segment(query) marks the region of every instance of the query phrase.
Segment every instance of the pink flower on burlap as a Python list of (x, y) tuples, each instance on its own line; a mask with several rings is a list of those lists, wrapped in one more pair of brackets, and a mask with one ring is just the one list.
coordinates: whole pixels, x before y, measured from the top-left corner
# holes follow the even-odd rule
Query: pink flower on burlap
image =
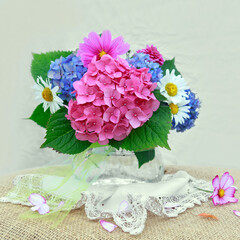
[(29, 197), (28, 199), (29, 201), (33, 206), (31, 209), (33, 211), (38, 211), (39, 214), (44, 215), (50, 212), (50, 209), (45, 198), (39, 194), (35, 193), (32, 193)]
[(225, 172), (220, 181), (218, 175), (212, 180), (212, 184), (214, 188), (214, 191), (211, 197), (214, 205), (216, 205), (215, 206), (219, 204), (222, 205), (228, 203), (235, 203), (239, 200), (234, 197), (236, 189), (232, 186), (234, 182), (234, 181), (233, 177), (229, 175), (229, 172)]

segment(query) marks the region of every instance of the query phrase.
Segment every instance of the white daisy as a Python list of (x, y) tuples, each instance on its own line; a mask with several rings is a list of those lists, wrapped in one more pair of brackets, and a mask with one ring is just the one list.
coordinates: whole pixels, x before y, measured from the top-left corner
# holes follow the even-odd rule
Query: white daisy
[(187, 97), (185, 90), (189, 89), (185, 81), (181, 76), (181, 75), (176, 76), (175, 74), (175, 70), (172, 70), (171, 75), (168, 69), (166, 71), (166, 75), (162, 78), (158, 84), (159, 90), (160, 88), (160, 93), (167, 98), (167, 100), (172, 102), (175, 104), (179, 103), (182, 99), (182, 97)]
[(57, 96), (57, 93), (59, 88), (60, 87), (56, 86), (52, 89), (51, 90), (51, 85), (48, 78), (45, 82), (42, 78), (42, 77), (39, 76), (37, 79), (35, 84), (33, 88), (36, 90), (36, 99), (40, 100), (43, 104), (44, 112), (50, 107), (50, 111), (52, 114), (56, 112), (59, 108), (60, 110), (60, 106), (63, 106), (63, 100)]
[(186, 105), (191, 101), (189, 100), (184, 99), (186, 98), (182, 98), (181, 102), (175, 104), (172, 102), (168, 102), (170, 108), (172, 113), (172, 119), (176, 120), (175, 121), (175, 125), (179, 124), (178, 123), (182, 124), (186, 121), (184, 120), (189, 118), (189, 115), (186, 113), (189, 113), (190, 106)]

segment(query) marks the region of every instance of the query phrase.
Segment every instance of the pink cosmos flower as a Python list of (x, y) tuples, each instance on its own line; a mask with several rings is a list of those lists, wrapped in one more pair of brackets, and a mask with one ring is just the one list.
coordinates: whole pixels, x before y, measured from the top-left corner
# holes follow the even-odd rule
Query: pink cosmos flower
[(111, 34), (109, 30), (105, 30), (101, 35), (101, 36), (95, 32), (93, 32), (89, 33), (88, 38), (84, 38), (84, 43), (80, 43), (78, 53), (77, 51), (77, 56), (80, 56), (83, 63), (86, 68), (91, 62), (94, 56), (95, 56), (98, 61), (103, 55), (107, 54), (111, 56), (113, 58), (117, 58), (118, 55), (122, 55), (128, 51), (130, 47), (128, 43), (124, 43), (122, 35), (118, 37), (113, 40)]
[(225, 172), (220, 181), (218, 175), (212, 180), (212, 184), (214, 188), (214, 191), (211, 197), (214, 205), (216, 205), (215, 206), (219, 204), (222, 205), (228, 203), (235, 203), (239, 200), (234, 197), (236, 189), (233, 187), (232, 186), (234, 182), (234, 181), (233, 177), (229, 175), (229, 172)]
[(151, 61), (159, 63), (161, 65), (163, 65), (164, 61), (163, 57), (159, 52), (155, 46), (151, 45), (152, 46), (147, 45), (146, 49), (138, 50), (137, 53), (141, 52), (149, 55)]

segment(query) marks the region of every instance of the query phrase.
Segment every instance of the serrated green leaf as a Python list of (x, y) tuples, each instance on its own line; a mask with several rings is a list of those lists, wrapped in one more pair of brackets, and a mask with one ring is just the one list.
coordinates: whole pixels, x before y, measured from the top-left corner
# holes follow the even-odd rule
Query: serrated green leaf
[(161, 101), (165, 101), (168, 99), (165, 97), (161, 94), (160, 95), (160, 91), (158, 90), (154, 90), (154, 94), (158, 101), (163, 102)]
[(44, 80), (47, 78), (47, 74), (49, 70), (51, 62), (52, 61), (57, 60), (55, 59), (62, 57), (60, 56), (66, 57), (72, 53), (71, 51), (53, 51), (55, 52), (40, 53), (42, 54), (33, 53), (33, 59), (31, 67), (31, 72), (34, 79), (36, 82), (37, 77), (41, 75)]
[(39, 104), (34, 111), (29, 119), (33, 121), (42, 127), (46, 128), (48, 120), (49, 120), (51, 114), (50, 111), (49, 107), (44, 113), (43, 103), (41, 104)]
[(154, 159), (155, 155), (155, 149), (151, 149), (151, 150), (136, 152), (135, 153), (136, 156), (138, 160), (139, 168), (144, 164)]
[(48, 123), (47, 128), (46, 141), (42, 144), (41, 148), (49, 147), (59, 152), (67, 154), (77, 154), (83, 151), (88, 148), (91, 144), (90, 142), (86, 141), (80, 141), (76, 139), (75, 134), (75, 130), (71, 127), (71, 123), (70, 122), (65, 116), (67, 114), (67, 110), (64, 106), (64, 108), (62, 108), (52, 115)]
[(171, 112), (169, 106), (166, 104), (162, 103), (157, 111), (153, 113), (153, 115), (142, 127), (132, 130), (129, 136), (120, 142), (116, 141), (110, 141), (110, 145), (114, 147), (119, 148), (119, 146), (124, 149), (137, 152), (138, 151), (148, 150), (154, 148), (158, 146), (163, 147), (170, 150), (167, 140), (168, 140), (168, 134), (171, 127)]
[(161, 67), (162, 71), (163, 69), (163, 75), (167, 74), (166, 73), (166, 70), (169, 69), (170, 73), (174, 68), (176, 77), (177, 75), (181, 75), (179, 71), (177, 69), (175, 65), (175, 58), (171, 59), (173, 60), (166, 60), (162, 66)]

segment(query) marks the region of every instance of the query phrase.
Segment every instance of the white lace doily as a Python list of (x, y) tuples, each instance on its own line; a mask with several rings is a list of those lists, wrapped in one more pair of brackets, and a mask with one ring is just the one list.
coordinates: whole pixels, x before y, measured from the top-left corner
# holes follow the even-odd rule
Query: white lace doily
[[(113, 218), (115, 222), (124, 232), (128, 232), (133, 235), (139, 234), (143, 231), (148, 211), (162, 217), (176, 217), (188, 208), (192, 208), (196, 204), (200, 205), (200, 204), (207, 201), (211, 194), (201, 190), (212, 191), (213, 189), (211, 183), (203, 180), (199, 180), (192, 177), (184, 171), (179, 171), (178, 173), (165, 175), (160, 183), (140, 183), (117, 186), (118, 185), (104, 185), (106, 186), (93, 185), (86, 191), (82, 193), (82, 196), (75, 207), (75, 210), (85, 204), (85, 213), (89, 219)], [(60, 181), (62, 177), (32, 174), (17, 176), (14, 182), (17, 189), (23, 179), (28, 183), (30, 188), (34, 191), (48, 188), (52, 183), (56, 184)], [(0, 199), (0, 202), (8, 202), (31, 206), (27, 199), (24, 201), (17, 201), (14, 192)], [(63, 190), (65, 196), (69, 196), (65, 191), (72, 192), (77, 184), (74, 180), (70, 180)], [(34, 186), (34, 182), (39, 182), (35, 179), (37, 178), (41, 179), (42, 183), (41, 185)], [(53, 194), (59, 195), (63, 196), (63, 192), (59, 191)], [(123, 209), (120, 208), (123, 202), (128, 205)]]

